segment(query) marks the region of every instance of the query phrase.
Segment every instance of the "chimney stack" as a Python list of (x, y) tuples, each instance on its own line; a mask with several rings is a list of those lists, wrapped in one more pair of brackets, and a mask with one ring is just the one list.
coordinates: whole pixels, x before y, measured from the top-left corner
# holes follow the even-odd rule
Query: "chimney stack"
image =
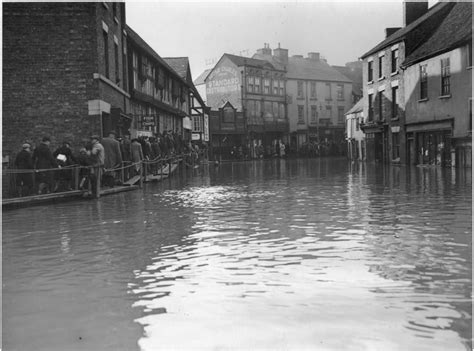
[(308, 53), (308, 58), (309, 60), (319, 62), (320, 60), (320, 53), (315, 52), (312, 52)]
[(385, 28), (385, 32), (386, 36), (385, 37), (387, 38), (400, 29), (402, 28), (400, 27), (388, 27), (390, 28)]
[(264, 43), (264, 48), (259, 49), (257, 50), (257, 54), (264, 55), (270, 55), (271, 57), (272, 51), (269, 44), (268, 43)]
[(404, 26), (406, 26), (413, 22), (423, 15), (428, 11), (428, 1), (410, 1), (404, 0), (403, 13), (404, 11)]
[(286, 49), (280, 48), (280, 42), (278, 45), (278, 48), (273, 50), (273, 56), (277, 58), (280, 62), (284, 64), (288, 64), (288, 49)]

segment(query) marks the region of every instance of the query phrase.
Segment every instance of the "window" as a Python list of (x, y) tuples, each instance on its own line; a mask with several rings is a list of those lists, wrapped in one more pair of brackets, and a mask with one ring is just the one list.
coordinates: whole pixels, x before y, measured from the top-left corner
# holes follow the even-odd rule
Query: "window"
[(261, 101), (255, 101), (255, 116), (257, 117), (261, 117)]
[(118, 83), (120, 82), (119, 71), (119, 47), (117, 42), (114, 42), (114, 46), (115, 62), (115, 79), (116, 83)]
[(338, 107), (338, 123), (344, 123), (344, 107)]
[(253, 92), (254, 90), (254, 77), (251, 76), (247, 78), (248, 84), (247, 88), (248, 92)]
[(264, 116), (267, 118), (273, 118), (273, 106), (271, 101), (265, 101), (264, 104)]
[(284, 103), (280, 103), (279, 106), (279, 115), (281, 119), (285, 119), (286, 117), (285, 109), (285, 105)]
[(331, 84), (330, 83), (326, 83), (326, 100), (332, 100), (331, 88)]
[(392, 119), (394, 119), (398, 117), (398, 102), (397, 98), (398, 92), (398, 87), (392, 87)]
[(138, 56), (136, 52), (133, 52), (132, 59), (133, 77), (133, 87), (134, 89), (138, 89)]
[(285, 95), (284, 88), (284, 82), (285, 84), (284, 80), (280, 80), (279, 83), (280, 91), (280, 95), (283, 95), (281, 96)]
[(344, 85), (342, 84), (338, 84), (337, 87), (337, 99), (340, 100), (344, 100)]
[(128, 90), (127, 79), (127, 61), (126, 57), (127, 53), (126, 48), (126, 41), (124, 36), (123, 35), (122, 40), (123, 53), (122, 56), (122, 72), (123, 76), (122, 81), (122, 86)]
[(427, 65), (421, 65), (420, 68), (420, 99), (426, 99), (428, 98), (428, 94), (427, 83), (428, 83), (427, 78)]
[(317, 106), (313, 105), (311, 107), (311, 122), (317, 122), (318, 114), (317, 110)]
[(316, 92), (316, 82), (311, 82), (310, 87), (310, 94), (311, 98), (315, 98), (317, 97)]
[(103, 33), (104, 47), (104, 51), (105, 69), (105, 74), (106, 78), (109, 78), (109, 53), (108, 38), (108, 34), (104, 29)]
[(358, 117), (356, 117), (355, 120), (355, 127), (356, 131), (359, 131), (360, 129), (360, 121)]
[(369, 61), (368, 64), (368, 82), (372, 82), (373, 80), (373, 61)]
[(299, 98), (303, 98), (303, 83), (302, 81), (298, 81), (297, 84), (297, 97)]
[(383, 119), (383, 91), (380, 91), (378, 94), (378, 99), (379, 117), (379, 121), (382, 121)]
[(273, 113), (274, 117), (278, 118), (280, 117), (279, 114), (279, 103), (277, 102), (273, 102)]
[(472, 43), (469, 43), (468, 46), (468, 67), (472, 67)]
[(400, 137), (398, 132), (394, 133), (392, 133), (392, 158), (395, 159), (399, 158), (400, 156), (400, 151), (399, 153), (400, 147)]
[(304, 106), (302, 105), (298, 105), (298, 124), (302, 124), (306, 123), (304, 121)]
[(444, 58), (446, 59), (441, 59), (441, 96), (445, 96), (450, 94), (450, 59), (448, 58)]
[(391, 53), (391, 72), (394, 73), (398, 71), (398, 49), (393, 49)]
[(327, 107), (326, 105), (327, 116), (330, 118), (332, 118), (332, 106), (328, 105)]
[(270, 94), (270, 79), (266, 78), (264, 80), (264, 93), (266, 94)]
[(195, 115), (196, 116), (192, 116), (193, 122), (193, 132), (201, 132), (202, 130), (202, 121), (201, 116), (197, 116)]
[(383, 72), (383, 60), (384, 56), (380, 56), (378, 60), (378, 64), (379, 76), (378, 74), (379, 79), (384, 77)]
[(254, 92), (256, 93), (260, 93), (260, 77), (255, 77), (254, 82)]
[(233, 108), (229, 107), (225, 107), (223, 110), (223, 122), (226, 123), (234, 123), (234, 114), (235, 112)]
[(279, 81), (278, 79), (274, 79), (273, 82), (273, 93), (274, 95), (278, 95), (279, 87)]
[(369, 94), (368, 97), (368, 121), (373, 121), (374, 119), (374, 115), (373, 98), (373, 94)]

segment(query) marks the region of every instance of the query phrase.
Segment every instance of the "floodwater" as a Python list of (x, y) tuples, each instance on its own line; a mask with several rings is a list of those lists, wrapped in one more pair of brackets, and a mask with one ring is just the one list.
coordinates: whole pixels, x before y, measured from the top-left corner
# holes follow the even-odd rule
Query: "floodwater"
[(314, 159), (310, 160), (274, 160), (204, 166), (156, 184), (146, 184), (143, 190), (107, 196), (100, 199), (44, 205), (3, 212), (3, 350), (10, 350), (323, 350), (471, 350), (472, 341), (471, 291), (472, 229), (471, 225), (472, 187), (470, 171), (455, 171), (440, 168), (396, 167), (350, 164), (346, 160)]

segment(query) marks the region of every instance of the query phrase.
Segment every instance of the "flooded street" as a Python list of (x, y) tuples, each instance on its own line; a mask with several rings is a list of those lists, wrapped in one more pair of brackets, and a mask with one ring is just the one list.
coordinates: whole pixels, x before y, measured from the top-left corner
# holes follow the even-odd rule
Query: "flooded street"
[(345, 160), (274, 160), (204, 166), (160, 183), (145, 185), (144, 189), (91, 200), (45, 205), (3, 212), (3, 349), (10, 350), (316, 350), (470, 350), (472, 334), (471, 301), (472, 250), (471, 223), (472, 188), (470, 171), (434, 168), (352, 165)]

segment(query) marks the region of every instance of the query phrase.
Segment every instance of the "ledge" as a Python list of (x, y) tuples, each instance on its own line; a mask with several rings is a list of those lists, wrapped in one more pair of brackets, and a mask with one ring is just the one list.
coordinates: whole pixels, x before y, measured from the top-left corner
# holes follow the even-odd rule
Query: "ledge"
[(399, 73), (398, 70), (396, 71), (391, 73), (390, 76), (394, 76), (398, 74)]
[(122, 94), (129, 98), (131, 97), (130, 95), (110, 80), (104, 76), (98, 73), (93, 73), (93, 79), (97, 79), (101, 81), (102, 81), (116, 90)]
[(449, 95), (444, 95), (437, 97), (440, 99), (444, 99), (451, 98), (451, 94), (447, 94)]
[(385, 76), (381, 76), (383, 77), (380, 77), (379, 76), (378, 81), (381, 81), (385, 79)]
[(372, 80), (370, 81), (368, 81), (367, 84), (372, 84), (375, 82)]
[(418, 101), (419, 103), (428, 101), (430, 99), (426, 98), (422, 98), (424, 99), (419, 99)]

